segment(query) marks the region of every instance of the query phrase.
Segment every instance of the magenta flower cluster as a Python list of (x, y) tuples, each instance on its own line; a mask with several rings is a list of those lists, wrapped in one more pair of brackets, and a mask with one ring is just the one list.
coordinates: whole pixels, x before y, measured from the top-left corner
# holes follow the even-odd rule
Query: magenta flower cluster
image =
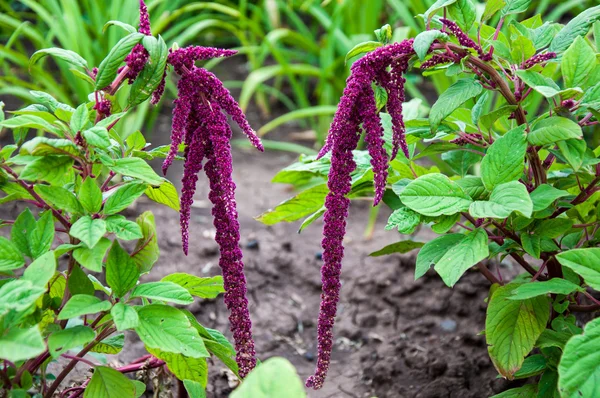
[(181, 208), (180, 219), (184, 252), (187, 254), (189, 245), (189, 227), (190, 213), (199, 173), (205, 160), (204, 169), (210, 184), (209, 198), (213, 204), (214, 225), (216, 229), (216, 240), (220, 247), (220, 265), (224, 279), (225, 294), (224, 301), (230, 312), (229, 320), (235, 343), (240, 377), (245, 377), (256, 365), (255, 350), (251, 332), (251, 325), (246, 294), (246, 281), (243, 270), (242, 253), (239, 247), (240, 234), (235, 197), (235, 185), (232, 179), (232, 163), (230, 141), (232, 132), (228, 124), (226, 113), (230, 115), (259, 150), (263, 150), (262, 144), (248, 123), (238, 104), (216, 76), (210, 72), (193, 64), (196, 60), (233, 55), (234, 51), (200, 47), (189, 47), (172, 51), (169, 55), (168, 62), (181, 77), (178, 83), (178, 95), (173, 112), (171, 142), (171, 149), (163, 164), (163, 173), (167, 171), (182, 143), (186, 144), (184, 171), (182, 182)]
[(474, 49), (483, 60), (487, 61), (491, 60), (491, 53), (484, 53), (482, 47), (469, 37), (455, 22), (445, 18), (441, 18), (440, 21), (457, 39), (460, 45), (470, 48)]
[(389, 160), (384, 145), (383, 130), (375, 102), (372, 83), (377, 83), (387, 91), (388, 97), (386, 108), (392, 118), (393, 130), (393, 147), (391, 158), (394, 158), (400, 147), (407, 157), (408, 149), (404, 135), (405, 130), (402, 115), (402, 104), (404, 100), (404, 74), (408, 67), (408, 60), (414, 53), (412, 39), (378, 48), (355, 62), (351, 68), (351, 73), (334, 117), (326, 143), (319, 156), (331, 151), (331, 167), (328, 180), (329, 193), (326, 197), (322, 246), (323, 246), (322, 289), (320, 312), (318, 324), (318, 358), (315, 373), (307, 380), (306, 385), (315, 389), (322, 388), (329, 367), (333, 341), (333, 328), (339, 299), (341, 266), (344, 253), (343, 241), (350, 202), (347, 196), (351, 189), (351, 173), (357, 168), (352, 154), (358, 145), (362, 124), (374, 174), (375, 195), (374, 203), (379, 204), (385, 190)]
[[(126, 77), (131, 85), (142, 70), (148, 61), (149, 54), (142, 44), (136, 44), (125, 59), (125, 62), (128, 68)], [(148, 11), (144, 0), (140, 0), (140, 21), (138, 31), (143, 34), (149, 36), (151, 35), (151, 30)]]
[(526, 60), (521, 64), (521, 69), (527, 69), (531, 68), (536, 65), (546, 62), (557, 57), (557, 54), (554, 52), (547, 52), (545, 53), (537, 54)]

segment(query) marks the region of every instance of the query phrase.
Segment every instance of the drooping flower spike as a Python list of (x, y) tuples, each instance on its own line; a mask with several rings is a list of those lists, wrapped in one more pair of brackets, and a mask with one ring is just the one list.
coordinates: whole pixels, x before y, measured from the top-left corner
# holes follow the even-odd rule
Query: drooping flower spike
[(203, 160), (207, 160), (204, 168), (210, 184), (209, 198), (213, 204), (212, 212), (216, 231), (216, 240), (220, 248), (220, 257), (219, 264), (222, 270), (225, 290), (224, 301), (230, 312), (230, 328), (234, 337), (240, 378), (245, 377), (256, 365), (255, 351), (246, 295), (246, 281), (243, 271), (242, 253), (239, 247), (240, 234), (235, 198), (235, 185), (232, 179), (232, 163), (230, 141), (232, 133), (227, 121), (225, 113), (229, 114), (259, 150), (263, 150), (262, 144), (248, 123), (238, 104), (216, 76), (210, 72), (193, 64), (197, 60), (234, 55), (234, 51), (200, 47), (190, 47), (174, 50), (169, 54), (168, 63), (181, 78), (178, 83), (178, 95), (173, 112), (171, 148), (163, 164), (163, 171), (166, 172), (178, 151), (180, 144), (186, 144), (184, 170), (182, 185), (180, 220), (184, 253), (187, 254), (189, 245), (189, 225), (190, 213), (199, 173), (202, 169)]
[(487, 61), (491, 60), (491, 54), (483, 51), (482, 47), (470, 38), (455, 22), (445, 18), (441, 18), (440, 20), (449, 31), (456, 37), (458, 41), (462, 46), (474, 49), (483, 60)]
[(522, 69), (527, 69), (531, 68), (536, 65), (548, 61), (557, 57), (557, 54), (554, 52), (547, 52), (545, 53), (537, 54), (526, 60), (522, 63), (521, 68)]
[(374, 81), (388, 92), (387, 110), (392, 117), (393, 131), (393, 157), (400, 147), (408, 157), (408, 148), (405, 141), (402, 113), (402, 104), (404, 100), (404, 74), (408, 67), (408, 60), (413, 54), (413, 39), (378, 48), (355, 62), (351, 68), (351, 73), (331, 125), (327, 141), (319, 156), (331, 151), (331, 167), (328, 180), (329, 193), (326, 197), (322, 246), (323, 252), (321, 304), (318, 325), (318, 358), (315, 373), (307, 379), (306, 385), (315, 389), (322, 388), (329, 367), (333, 341), (333, 328), (339, 299), (341, 266), (344, 253), (343, 241), (350, 202), (347, 196), (351, 189), (351, 174), (356, 168), (352, 151), (357, 148), (360, 136), (361, 122), (370, 155), (375, 178), (375, 205), (382, 199), (387, 178), (388, 158), (383, 145), (383, 131), (375, 103), (372, 85)]
[[(136, 44), (125, 59), (126, 64), (129, 68), (126, 76), (130, 85), (132, 83), (142, 70), (148, 61), (149, 54), (142, 44)], [(143, 34), (149, 36), (151, 35), (151, 31), (148, 11), (144, 0), (140, 0), (140, 21), (138, 31)]]

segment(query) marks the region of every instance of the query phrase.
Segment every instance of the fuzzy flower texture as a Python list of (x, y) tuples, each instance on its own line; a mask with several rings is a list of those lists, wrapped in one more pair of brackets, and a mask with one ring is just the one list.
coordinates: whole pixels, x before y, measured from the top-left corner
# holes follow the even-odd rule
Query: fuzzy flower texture
[[(230, 115), (248, 137), (254, 146), (263, 151), (261, 142), (250, 126), (240, 107), (220, 80), (212, 73), (195, 65), (196, 61), (234, 55), (235, 51), (204, 47), (193, 46), (170, 51), (167, 63), (180, 77), (178, 84), (178, 97), (174, 102), (171, 139), (171, 148), (163, 164), (163, 173), (167, 171), (178, 152), (180, 145), (185, 143), (185, 159), (182, 186), (180, 222), (182, 231), (183, 250), (187, 255), (189, 243), (189, 227), (190, 213), (199, 173), (203, 167), (209, 181), (210, 190), (209, 198), (213, 205), (212, 213), (216, 230), (216, 240), (220, 248), (220, 261), (225, 287), (224, 301), (230, 312), (229, 320), (235, 343), (237, 363), (240, 377), (244, 378), (256, 365), (255, 351), (246, 295), (246, 281), (243, 270), (242, 253), (239, 247), (240, 233), (235, 197), (235, 185), (232, 179), (232, 162), (230, 141), (232, 134), (226, 113)], [(127, 77), (134, 80), (148, 61), (147, 53), (143, 46), (134, 48), (125, 60), (129, 69)], [(140, 0), (140, 33), (150, 35), (150, 25), (146, 5)], [(165, 67), (163, 80), (154, 93), (151, 102), (157, 103), (164, 90), (164, 82), (167, 71)]]

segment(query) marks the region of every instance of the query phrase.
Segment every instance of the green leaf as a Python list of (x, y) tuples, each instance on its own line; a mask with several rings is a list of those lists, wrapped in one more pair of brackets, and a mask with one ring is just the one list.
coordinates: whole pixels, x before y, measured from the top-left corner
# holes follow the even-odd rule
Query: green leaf
[(510, 389), (499, 394), (494, 395), (489, 398), (536, 398), (537, 394), (537, 386), (533, 384), (526, 384), (525, 386)]
[(539, 375), (547, 368), (547, 361), (543, 354), (536, 354), (530, 356), (525, 359), (522, 366), (520, 370), (515, 373), (515, 379), (523, 379)]
[(470, 99), (474, 98), (480, 94), (483, 88), (475, 79), (463, 79), (456, 82), (440, 95), (438, 99), (431, 109), (429, 117), (429, 120), (432, 132), (435, 132), (442, 121), (453, 112)]
[(17, 362), (36, 357), (44, 352), (46, 348), (40, 332), (37, 326), (33, 326), (33, 327), (26, 329), (13, 328), (4, 334), (0, 336), (0, 358), (13, 362)]
[(124, 249), (119, 245), (118, 241), (115, 240), (112, 245), (109, 252), (106, 263), (106, 281), (109, 286), (117, 297), (122, 297), (135, 286), (139, 278), (140, 273), (134, 261)]
[(444, 42), (448, 41), (449, 39), (448, 35), (438, 30), (426, 30), (417, 35), (414, 40), (413, 48), (419, 59), (424, 60), (429, 51), (430, 48), (434, 41), (437, 40)]
[(78, 247), (73, 251), (73, 255), (75, 259), (79, 264), (93, 272), (102, 272), (102, 262), (104, 258), (107, 251), (111, 244), (110, 240), (106, 238), (102, 238), (92, 249), (85, 247)]
[(98, 126), (94, 126), (84, 131), (83, 130), (82, 134), (84, 138), (89, 145), (103, 149), (109, 148), (111, 144), (108, 132), (106, 128)]
[(147, 347), (152, 348), (159, 349), (164, 352), (179, 353), (189, 357), (198, 358), (207, 357), (210, 355), (207, 351), (196, 329), (192, 327), (185, 314), (175, 308), (166, 305), (156, 304), (152, 304), (137, 308), (139, 319), (139, 325), (135, 329), (142, 341)]
[(166, 281), (161, 282), (149, 282), (136, 286), (131, 293), (130, 298), (142, 297), (153, 300), (157, 300), (175, 303), (184, 305), (193, 303), (194, 300), (190, 293), (186, 289), (175, 283)]
[(430, 269), (431, 265), (435, 264), (445, 255), (449, 248), (454, 246), (464, 239), (465, 235), (461, 234), (446, 234), (438, 237), (428, 242), (422, 247), (417, 256), (415, 274), (415, 280), (416, 280), (423, 276)]
[(351, 49), (346, 55), (345, 60), (345, 64), (352, 58), (356, 56), (370, 52), (383, 45), (382, 43), (374, 41), (363, 42), (358, 44)]
[(582, 36), (578, 36), (565, 52), (561, 61), (561, 68), (565, 86), (568, 88), (579, 87), (584, 87), (584, 82), (588, 80), (589, 77), (596, 65), (596, 55), (594, 51)]
[(505, 6), (506, 2), (505, 0), (488, 0), (485, 5), (485, 8), (482, 17), (481, 22), (484, 22), (488, 20)]
[(85, 210), (90, 213), (94, 214), (99, 212), (102, 206), (102, 193), (96, 182), (96, 180), (90, 177), (87, 177), (82, 184), (79, 190), (78, 197), (79, 201)]
[(474, 200), (478, 200), (485, 196), (486, 189), (481, 178), (473, 176), (467, 176), (455, 182)]
[(31, 256), (35, 259), (48, 252), (50, 249), (54, 240), (55, 232), (54, 219), (51, 211), (45, 211), (37, 222), (35, 226), (28, 235), (28, 242)]
[(470, 205), (469, 212), (474, 218), (499, 218), (503, 219), (508, 217), (514, 211), (530, 219), (533, 209), (533, 204), (526, 187), (518, 181), (512, 181), (495, 186), (488, 201), (478, 201), (474, 202)]
[(498, 139), (491, 145), (481, 163), (481, 176), (483, 184), (488, 191), (492, 191), (495, 186), (512, 181), (518, 180), (523, 173), (524, 167), (524, 163), (527, 147), (525, 128), (524, 126), (519, 126)]
[(180, 208), (179, 196), (177, 190), (173, 184), (169, 181), (165, 181), (157, 187), (149, 186), (145, 192), (148, 197), (149, 198), (157, 203), (164, 204), (178, 212), (179, 212)]
[(541, 251), (541, 243), (539, 235), (531, 235), (525, 232), (520, 235), (523, 249), (530, 255), (536, 259), (540, 259)]
[(569, 192), (557, 189), (550, 185), (546, 184), (542, 184), (535, 189), (535, 190), (531, 192), (530, 196), (533, 203), (533, 211), (535, 212), (543, 210), (549, 207), (553, 202), (562, 197), (569, 196)]
[(548, 219), (541, 221), (537, 226), (536, 224), (535, 233), (537, 234), (542, 238), (548, 238), (553, 239), (558, 238), (567, 233), (571, 229), (573, 224), (573, 220), (565, 218), (556, 218), (552, 219)]
[(115, 234), (119, 239), (126, 240), (140, 239), (144, 237), (143, 236), (140, 226), (135, 222), (127, 220), (124, 216), (120, 215), (114, 215), (106, 218), (107, 231)]
[(132, 25), (115, 20), (111, 20), (111, 21), (106, 22), (104, 26), (103, 25), (102, 33), (105, 33), (108, 27), (113, 26), (117, 26), (123, 29), (129, 33), (133, 33), (137, 32), (137, 29), (133, 26)]
[(573, 168), (574, 172), (578, 172), (583, 163), (585, 154), (587, 147), (585, 140), (579, 139), (567, 139), (569, 140), (559, 141), (557, 144), (561, 153), (567, 161)]
[(303, 384), (294, 367), (288, 360), (280, 357), (273, 357), (260, 364), (245, 378), (243, 383), (235, 390), (230, 395), (231, 398), (258, 398), (281, 397), (287, 397), (302, 398), (306, 396)]
[(45, 137), (35, 137), (22, 145), (19, 151), (20, 155), (32, 155), (36, 156), (55, 155), (64, 155), (69, 156), (73, 155), (76, 156), (80, 154), (80, 149), (71, 141), (67, 139), (53, 139)]
[(480, 261), (488, 257), (489, 251), (487, 242), (488, 238), (485, 230), (477, 228), (473, 231), (468, 233), (458, 242), (447, 251), (436, 263), (434, 268), (446, 285), (452, 287), (469, 268), (475, 265)]
[[(452, 151), (449, 151), (442, 153), (441, 157), (443, 161), (447, 163), (454, 172), (462, 177), (466, 175), (474, 164), (478, 163), (481, 159), (481, 155), (465, 150), (456, 150)], [(476, 150), (473, 145), (466, 145), (465, 148), (467, 149)]]
[(34, 304), (45, 291), (44, 287), (34, 285), (31, 281), (24, 279), (20, 280), (16, 279), (4, 284), (0, 287), (0, 316), (11, 310), (14, 310), (18, 312), (27, 310)]
[(437, 0), (426, 10), (423, 16), (426, 22), (429, 23), (437, 11), (444, 8), (449, 6), (457, 1), (458, 0)]
[(89, 111), (86, 104), (81, 104), (76, 110), (71, 118), (70, 123), (71, 130), (75, 133), (79, 132), (85, 129), (90, 124), (89, 119)]
[(167, 63), (168, 51), (167, 45), (159, 35), (158, 40), (152, 36), (146, 36), (142, 39), (142, 43), (149, 54), (148, 61), (132, 85), (128, 101), (128, 106), (132, 107), (142, 103), (148, 99), (156, 89), (161, 82), (165, 73), (165, 68)]
[(116, 173), (135, 178), (155, 186), (160, 186), (163, 182), (165, 180), (158, 176), (151, 166), (146, 163), (142, 158), (128, 158), (114, 159), (112, 164), (105, 164), (109, 169)]
[(103, 340), (100, 343), (96, 344), (92, 350), (94, 352), (114, 355), (120, 353), (124, 345), (125, 338), (123, 333), (120, 334), (114, 335)]
[(200, 383), (202, 387), (206, 387), (208, 380), (208, 366), (206, 358), (202, 357), (196, 358), (190, 357), (177, 353), (166, 352), (156, 349), (148, 348), (148, 352), (160, 359), (165, 361), (169, 370), (180, 380), (185, 380), (185, 379)]
[(72, 158), (67, 156), (48, 156), (38, 158), (27, 164), (20, 174), (20, 179), (33, 182), (41, 181), (45, 181), (52, 184), (55, 183), (59, 184), (64, 182), (73, 173), (72, 167), (74, 162)]
[(122, 302), (117, 302), (111, 310), (111, 315), (118, 331), (122, 331), (128, 329), (136, 328), (139, 324), (139, 320), (137, 312), (133, 307), (127, 305)]
[(72, 269), (68, 279), (67, 283), (69, 290), (72, 295), (82, 294), (87, 295), (94, 295), (95, 291), (93, 282), (89, 279), (87, 275), (78, 264), (75, 264)]
[(546, 327), (549, 317), (549, 298), (541, 296), (525, 300), (511, 300), (512, 292), (518, 285), (513, 283), (497, 288), (492, 295), (488, 305), (486, 321), (486, 338), (489, 354), (496, 368), (500, 374), (510, 380), (514, 378), (514, 374), (521, 368), (525, 358), (533, 348), (538, 338)]
[(125, 57), (129, 54), (133, 47), (143, 39), (144, 35), (140, 33), (134, 32), (123, 38), (113, 47), (105, 59), (101, 63), (98, 69), (95, 88), (97, 90), (101, 90), (109, 86), (116, 77), (118, 68), (123, 62)]
[(49, 251), (39, 257), (28, 266), (25, 270), (22, 278), (25, 280), (29, 280), (33, 285), (45, 288), (54, 275), (56, 271), (57, 264), (54, 251)]
[(559, 379), (558, 385), (562, 397), (574, 398), (579, 397), (594, 397), (600, 395), (600, 384), (598, 380), (600, 376), (600, 319), (595, 319), (586, 325), (582, 335), (578, 335), (571, 338), (566, 345), (558, 367)]
[(78, 214), (83, 213), (83, 209), (74, 194), (66, 189), (59, 186), (39, 185), (35, 185), (34, 190), (39, 196), (54, 207), (60, 209), (64, 210), (70, 213)]
[(408, 184), (400, 196), (401, 200), (406, 206), (419, 213), (428, 216), (452, 215), (467, 210), (472, 201), (470, 197), (459, 186), (444, 175), (437, 173), (433, 173), (422, 176)]
[(108, 301), (104, 301), (94, 296), (80, 294), (72, 296), (58, 315), (57, 320), (63, 320), (73, 318), (84, 315), (96, 313), (109, 310), (112, 304)]
[(221, 293), (225, 292), (223, 285), (223, 276), (205, 277), (197, 277), (197, 276), (184, 273), (174, 273), (162, 278), (162, 282), (172, 282), (184, 288), (193, 296), (211, 299), (216, 297)]
[(526, 84), (533, 89), (538, 92), (542, 95), (547, 98), (551, 98), (559, 94), (560, 88), (552, 79), (539, 73), (533, 71), (527, 70), (517, 70), (516, 73), (519, 78)]
[(600, 4), (599, 6), (588, 8), (572, 19), (569, 22), (553, 39), (550, 46), (550, 51), (561, 53), (567, 49), (575, 40), (579, 36), (585, 36), (589, 31), (592, 24), (600, 19)]
[(62, 49), (63, 48), (47, 48), (36, 51), (31, 57), (29, 64), (30, 69), (38, 60), (44, 57), (49, 55), (55, 57), (68, 63), (75, 66), (83, 68), (88, 68), (87, 61), (74, 51)]
[(93, 375), (85, 390), (84, 398), (135, 398), (135, 386), (125, 375), (114, 369), (103, 366), (96, 366)]
[(204, 388), (201, 383), (191, 380), (183, 380), (183, 383), (186, 390), (190, 398), (206, 398), (206, 394)]
[(562, 350), (569, 339), (572, 335), (572, 333), (554, 331), (556, 330), (547, 329), (542, 332), (536, 343), (536, 347), (542, 348), (553, 347), (557, 347)]
[(52, 133), (58, 136), (63, 136), (62, 132), (59, 128), (48, 122), (42, 118), (34, 115), (18, 115), (20, 116), (13, 117), (0, 122), (0, 127), (4, 127), (10, 129), (24, 128), (33, 129), (39, 129), (48, 132)]
[(125, 209), (129, 206), (146, 191), (148, 185), (135, 182), (130, 182), (118, 188), (107, 198), (104, 206), (103, 213), (107, 215), (115, 214)]
[(143, 134), (138, 130), (131, 134), (126, 138), (126, 142), (127, 146), (130, 150), (142, 150), (146, 147), (147, 143), (145, 138)]
[(412, 234), (421, 221), (420, 215), (412, 210), (406, 207), (402, 207), (399, 209), (395, 209), (388, 219), (388, 222), (385, 228), (386, 230), (397, 229), (400, 233), (407, 234)]
[(380, 250), (370, 253), (369, 256), (376, 257), (390, 254), (395, 253), (407, 253), (415, 249), (423, 247), (425, 244), (421, 242), (417, 242), (410, 240), (398, 242), (386, 246)]
[(83, 216), (73, 224), (69, 232), (72, 237), (79, 239), (89, 248), (93, 248), (97, 244), (107, 231), (106, 222), (102, 219), (93, 219), (89, 216)]
[(95, 332), (90, 327), (79, 325), (63, 330), (61, 330), (51, 334), (48, 339), (48, 348), (49, 352), (53, 358), (57, 358), (63, 353), (70, 349), (85, 345), (95, 338)]
[(150, 271), (157, 260), (158, 260), (160, 253), (154, 216), (151, 211), (146, 211), (139, 216), (136, 221), (141, 229), (143, 237), (138, 240), (132, 257), (135, 263), (142, 274)]
[(451, 18), (456, 22), (463, 31), (468, 32), (471, 28), (476, 19), (476, 13), (477, 15), (475, 4), (470, 0), (457, 0), (456, 2), (450, 5), (447, 9), (450, 14)]
[(501, 16), (503, 17), (508, 15), (521, 13), (526, 12), (532, 0), (505, 0), (506, 5), (504, 7), (501, 12)]
[(553, 278), (547, 281), (533, 282), (524, 284), (519, 286), (512, 292), (512, 296), (507, 298), (511, 300), (524, 300), (549, 294), (557, 294), (568, 295), (576, 291), (582, 292), (584, 289), (577, 285), (564, 279), (558, 278)]
[(17, 247), (10, 241), (4, 237), (0, 237), (0, 272), (4, 272), (9, 271), (23, 267), (25, 263), (23, 256)]
[(291, 222), (307, 216), (319, 210), (323, 206), (326, 196), (329, 191), (325, 183), (310, 188), (287, 200), (281, 203), (274, 208), (267, 211), (256, 217), (257, 220), (267, 225), (273, 225), (283, 221), (287, 222)]
[(582, 277), (588, 285), (596, 290), (600, 290), (600, 248), (586, 248), (582, 249), (575, 249), (560, 253), (556, 255), (556, 259), (564, 266), (569, 268)]

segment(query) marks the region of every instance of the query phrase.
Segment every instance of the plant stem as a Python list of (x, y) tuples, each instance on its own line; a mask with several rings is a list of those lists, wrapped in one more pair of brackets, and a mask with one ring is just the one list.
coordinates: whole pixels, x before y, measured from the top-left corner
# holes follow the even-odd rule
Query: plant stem
[(490, 283), (495, 284), (503, 285), (503, 283), (497, 278), (491, 272), (482, 262), (478, 262), (476, 265), (479, 270), (484, 277), (490, 281)]

